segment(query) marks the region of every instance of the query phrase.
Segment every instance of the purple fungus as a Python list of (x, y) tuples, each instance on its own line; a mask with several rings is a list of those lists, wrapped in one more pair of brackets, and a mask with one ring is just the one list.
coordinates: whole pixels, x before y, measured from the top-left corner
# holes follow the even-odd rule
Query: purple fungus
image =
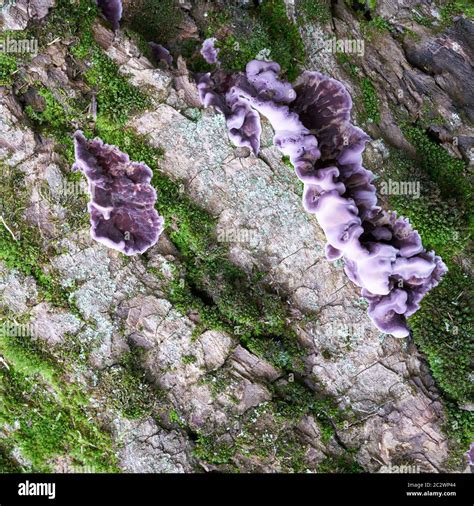
[(392, 290), (388, 295), (382, 296), (374, 296), (364, 290), (363, 289), (362, 294), (369, 302), (368, 314), (378, 329), (385, 333), (390, 334), (398, 338), (402, 338), (407, 336), (405, 316), (407, 305), (407, 292), (401, 289)]
[(163, 61), (167, 66), (171, 67), (173, 62), (173, 58), (168, 50), (163, 46), (150, 41), (149, 46), (152, 52), (153, 57), (158, 65)]
[(200, 52), (203, 57), (206, 61), (206, 62), (210, 64), (214, 64), (218, 62), (218, 55), (219, 49), (215, 47), (215, 43), (217, 39), (213, 38), (209, 38), (204, 41)]
[(88, 188), (91, 199), (88, 205), (91, 227), (91, 237), (102, 244), (128, 255), (141, 254), (156, 243), (163, 230), (164, 219), (155, 211), (156, 192), (150, 184), (152, 172), (147, 165), (130, 161), (128, 155), (120, 151), (117, 147), (105, 144), (99, 139), (87, 140), (81, 131), (74, 133), (76, 161), (72, 169), (82, 171), (88, 181)]
[(122, 17), (123, 9), (121, 0), (96, 0), (97, 4), (101, 10), (103, 16), (112, 26), (114, 31), (118, 30), (120, 21)]
[(229, 138), (237, 147), (249, 147), (256, 155), (260, 150), (260, 138), (261, 130), (260, 117), (249, 105), (237, 100), (231, 104), (231, 113), (227, 115), (226, 122), (229, 132)]
[(248, 102), (243, 100), (238, 95), (226, 94), (226, 122), (229, 133), (230, 140), (238, 147), (248, 147), (256, 154), (259, 152), (260, 146), (261, 126), (259, 114), (252, 108)]
[(213, 107), (223, 114), (224, 114), (227, 107), (225, 100), (220, 94), (216, 92), (216, 84), (212, 77), (210, 73), (200, 75), (197, 82), (197, 86), (201, 102), (202, 102), (205, 107)]
[(468, 462), (470, 466), (474, 466), (474, 443), (471, 443), (470, 448), (466, 454), (468, 458)]
[(305, 72), (298, 78), (295, 90), (297, 97), (292, 109), (297, 112), (303, 125), (313, 132), (317, 137), (323, 160), (336, 159), (343, 149), (349, 145), (349, 137), (351, 132), (350, 123), (350, 114), (352, 106), (352, 100), (348, 92), (341, 83), (317, 72)]
[(274, 130), (274, 144), (284, 155), (288, 156), (304, 186), (303, 205), (307, 212), (314, 213), (327, 238), (326, 253), (328, 260), (343, 259), (346, 273), (350, 280), (362, 288), (362, 294), (369, 302), (369, 315), (379, 330), (400, 338), (410, 335), (406, 318), (418, 310), (420, 302), (426, 293), (438, 283), (447, 269), (441, 258), (423, 248), (420, 237), (407, 220), (378, 207), (373, 173), (362, 166), (362, 154), (369, 138), (365, 132), (350, 123), (352, 100), (342, 83), (316, 72), (305, 72), (300, 78), (295, 88), (279, 79), (280, 67), (277, 63), (254, 60), (247, 64), (246, 72), (234, 75), (223, 75), (222, 71), (202, 76), (198, 84), (204, 106), (213, 105), (227, 117), (234, 111), (242, 121), (228, 122), (230, 137), (238, 146), (252, 138), (252, 146), (258, 146), (261, 129), (249, 112), (254, 111), (267, 118)]
[(201, 100), (205, 107), (213, 107), (225, 116), (230, 139), (237, 147), (249, 147), (256, 155), (260, 148), (261, 123), (259, 114), (250, 105), (247, 101), (243, 100), (237, 95), (229, 94), (229, 90), (235, 82), (233, 78), (218, 70), (212, 77), (210, 73), (200, 75), (197, 86)]
[(296, 99), (296, 93), (291, 84), (280, 81), (275, 81), (274, 77), (279, 74), (280, 70), (279, 64), (269, 61), (253, 60), (246, 65), (246, 77), (248, 81), (258, 93), (259, 98), (270, 100), (280, 103), (289, 103)]

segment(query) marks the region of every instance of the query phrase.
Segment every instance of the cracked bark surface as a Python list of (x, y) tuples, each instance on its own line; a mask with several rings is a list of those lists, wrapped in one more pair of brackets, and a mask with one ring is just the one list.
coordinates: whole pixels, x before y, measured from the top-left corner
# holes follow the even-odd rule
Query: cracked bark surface
[[(425, 363), (415, 349), (394, 338), (383, 336), (371, 325), (362, 300), (337, 263), (329, 264), (324, 257), (324, 236), (315, 219), (304, 212), (296, 179), (271, 143), (271, 128), (264, 124), (261, 156), (238, 157), (227, 136), (224, 118), (211, 110), (200, 110), (190, 118), (197, 105), (195, 88), (181, 63), (178, 73), (155, 69), (129, 38), (96, 24), (95, 36), (124, 74), (153, 98), (153, 108), (130, 120), (129, 127), (148, 137), (150, 145), (165, 150), (159, 169), (183, 187), (192, 200), (218, 219), (218, 231), (252, 231), (252, 241), (229, 244), (229, 259), (246, 272), (262, 271), (269, 286), (285, 299), (296, 317), (290, 322), (304, 351), (304, 369), (295, 376), (316, 394), (329, 394), (341, 409), (351, 413), (342, 427), (334, 426), (336, 436), (324, 442), (316, 419), (306, 415), (296, 422), (280, 421), (274, 412), (275, 388), (294, 379), (246, 349), (236, 336), (216, 331), (199, 332), (192, 315), (181, 314), (166, 297), (166, 290), (173, 277), (173, 268), (182, 268), (179, 255), (165, 234), (145, 258), (128, 259), (91, 241), (86, 223), (78, 232), (68, 225), (68, 205), (44, 199), (38, 187), (62, 182), (70, 169), (63, 158), (53, 155), (51, 142), (37, 136), (30, 126), (17, 99), (5, 88), (0, 95), (0, 160), (25, 174), (31, 197), (24, 219), (40, 228), (45, 248), (54, 243), (49, 265), (63, 286), (74, 286), (73, 297), (81, 317), (38, 300), (34, 279), (0, 265), (0, 307), (29, 315), (37, 331), (36, 337), (58, 352), (71, 338), (79, 341), (91, 352), (86, 367), (79, 368), (76, 380), (88, 390), (102, 420), (114, 439), (121, 469), (128, 472), (188, 472), (230, 469), (225, 465), (206, 463), (193, 453), (197, 434), (211, 435), (221, 444), (243, 441), (232, 460), (241, 471), (287, 471), (284, 457), (271, 453), (263, 456), (253, 451), (248, 426), (271, 441), (291, 431), (303, 449), (305, 466), (313, 472), (326, 456), (339, 456), (351, 448), (361, 467), (374, 473), (400, 454), (423, 471), (445, 471), (449, 448), (442, 427), (445, 419), (443, 403)], [(419, 46), (404, 47), (388, 36), (386, 48), (369, 47), (364, 70), (387, 95), (405, 89), (400, 105), (411, 111), (420, 106), (423, 90), (430, 89), (446, 115), (457, 111), (456, 104), (473, 103), (469, 90), (442, 89), (441, 84), (450, 78), (461, 79), (455, 72), (435, 78), (429, 75), (440, 63), (425, 56), (432, 69), (418, 69), (417, 60), (435, 45), (445, 46), (468, 29), (458, 24), (452, 32)], [(154, 415), (131, 421), (109, 406), (108, 391), (93, 387), (95, 379), (110, 368), (130, 349), (140, 350), (140, 363), (150, 385), (166, 395), (154, 406)], [(80, 95), (81, 87), (69, 79), (62, 40), (56, 42), (31, 62), (29, 71), (54, 92), (60, 84)], [(378, 133), (397, 147), (407, 147), (385, 102)], [(308, 60), (308, 66), (340, 78), (336, 67), (316, 55)], [(336, 6), (335, 35), (342, 26), (346, 34), (354, 21), (344, 9)], [(183, 426), (169, 421), (170, 409), (178, 413)], [(470, 138), (473, 129), (463, 124), (463, 135)], [(160, 278), (150, 272), (150, 266), (161, 273)], [(191, 354), (196, 359), (190, 364), (184, 359)]]

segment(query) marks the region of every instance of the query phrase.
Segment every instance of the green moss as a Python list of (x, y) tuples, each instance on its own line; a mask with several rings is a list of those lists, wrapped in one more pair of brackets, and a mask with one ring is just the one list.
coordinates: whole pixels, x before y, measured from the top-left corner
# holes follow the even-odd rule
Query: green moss
[(61, 147), (68, 161), (72, 163), (73, 159), (73, 142), (70, 133), (70, 126), (73, 121), (77, 121), (81, 117), (77, 113), (77, 108), (69, 106), (68, 101), (64, 96), (62, 102), (56, 98), (51, 90), (39, 85), (38, 94), (44, 99), (45, 105), (43, 111), (35, 111), (30, 105), (26, 106), (25, 111), (28, 116), (34, 123), (38, 131), (49, 134), (54, 137), (57, 142)]
[[(34, 111), (29, 105), (25, 111), (35, 123), (38, 130), (53, 137), (60, 145), (69, 162), (74, 162), (72, 134), (79, 127), (87, 133), (93, 133), (90, 126), (92, 118), (87, 115), (85, 106), (90, 105), (94, 97), (97, 104), (97, 117), (94, 123), (97, 131), (120, 131), (132, 114), (144, 109), (150, 104), (146, 95), (129, 83), (126, 77), (120, 74), (118, 66), (102, 51), (93, 38), (92, 25), (97, 13), (96, 9), (90, 7), (90, 2), (82, 1), (69, 7), (69, 2), (62, 0), (54, 11), (48, 23), (56, 22), (55, 31), (70, 30), (76, 41), (69, 49), (71, 56), (84, 62), (89, 69), (83, 74), (84, 81), (90, 88), (88, 99), (74, 100), (61, 96), (61, 89), (51, 90), (42, 87), (41, 83), (37, 84), (39, 94), (44, 98), (46, 105), (44, 111)], [(72, 29), (65, 21), (70, 23), (76, 27)], [(42, 37), (45, 28), (37, 35)], [(61, 14), (64, 18), (60, 19)]]
[(361, 79), (360, 83), (361, 87), (363, 101), (364, 107), (364, 112), (361, 117), (362, 121), (379, 124), (380, 120), (380, 107), (377, 92), (375, 87), (369, 78), (366, 77)]
[[(24, 63), (29, 61), (37, 55), (33, 52), (29, 52), (26, 47), (17, 51), (11, 51), (12, 47), (4, 47), (0, 53), (0, 86), (10, 87), (15, 80), (15, 76), (20, 76), (19, 70), (21, 69)], [(35, 38), (29, 29), (21, 30), (10, 30), (0, 29), (2, 42), (5, 41), (9, 41), (10, 45), (14, 41), (21, 41), (20, 49), (23, 45), (23, 41), (30, 41)]]
[(212, 395), (214, 399), (219, 395), (225, 393), (228, 388), (231, 384), (231, 378), (226, 370), (221, 368), (214, 371), (209, 372), (200, 379), (200, 384), (207, 384), (209, 387)]
[(18, 473), (22, 472), (22, 468), (11, 456), (11, 449), (4, 444), (0, 443), (0, 473)]
[(445, 199), (452, 198), (456, 199), (460, 210), (464, 215), (467, 222), (469, 221), (471, 228), (473, 223), (472, 211), (473, 195), (473, 186), (467, 175), (467, 171), (465, 162), (459, 159), (453, 157), (440, 145), (430, 139), (425, 131), (421, 127), (411, 125), (406, 122), (402, 122), (401, 127), (403, 133), (415, 148), (419, 157), (421, 167), (424, 171), (439, 187), (442, 195)]
[(318, 466), (317, 471), (320, 473), (361, 473), (365, 470), (361, 467), (350, 453), (347, 453), (337, 457), (331, 456), (326, 457)]
[(304, 46), (300, 35), (298, 29), (287, 16), (285, 1), (281, 0), (267, 0), (261, 4), (260, 9), (259, 16), (263, 24), (267, 31), (271, 44), (270, 46), (272, 59), (280, 64), (284, 73), (286, 73), (288, 80), (293, 81), (299, 74), (299, 65), (304, 61)]
[(230, 463), (236, 452), (236, 447), (225, 443), (216, 441), (215, 437), (211, 436), (199, 435), (193, 453), (195, 457), (212, 464), (221, 465)]
[(138, 352), (134, 350), (125, 354), (120, 359), (119, 364), (102, 372), (100, 376), (100, 387), (105, 393), (107, 398), (112, 400), (113, 406), (120, 411), (126, 417), (130, 419), (137, 419), (153, 415), (156, 409), (164, 400), (164, 394), (153, 387), (146, 380), (144, 371), (140, 364)]
[(136, 0), (126, 8), (124, 19), (127, 25), (134, 31), (142, 35), (145, 40), (166, 45), (179, 34), (180, 28), (183, 18), (183, 14), (176, 0)]
[(186, 61), (187, 68), (194, 72), (200, 72), (204, 73), (212, 71), (213, 65), (207, 63), (200, 53), (200, 50), (202, 46), (202, 42), (198, 40), (194, 39), (186, 39), (181, 41), (180, 48), (180, 52), (183, 57)]
[(23, 181), (23, 175), (14, 169), (3, 167), (3, 183), (0, 189), (0, 202), (2, 213), (6, 223), (15, 236), (14, 238), (4, 224), (0, 222), (0, 260), (4, 261), (8, 267), (16, 269), (24, 274), (35, 277), (40, 293), (40, 297), (61, 307), (69, 307), (70, 291), (61, 287), (52, 274), (44, 269), (49, 262), (47, 255), (42, 246), (35, 228), (25, 225), (22, 213), (26, 199), (26, 187)]
[(337, 53), (335, 56), (337, 61), (348, 73), (354, 80), (358, 81), (360, 78), (360, 68), (356, 65), (352, 63), (354, 56), (343, 53)]
[(168, 411), (168, 419), (170, 423), (184, 429), (188, 426), (187, 425), (185, 421), (174, 408)]
[(97, 47), (93, 46), (92, 55), (90, 59), (91, 67), (84, 75), (86, 83), (93, 89), (97, 89), (97, 109), (99, 115), (103, 115), (120, 125), (124, 125), (132, 113), (142, 110), (150, 103), (144, 94), (135, 87), (128, 83), (127, 79), (119, 73), (119, 69), (117, 65)]
[(293, 340), (286, 338), (282, 339), (269, 337), (265, 339), (251, 337), (243, 340), (247, 348), (254, 354), (263, 358), (277, 367), (286, 370), (294, 370), (301, 371), (303, 367), (301, 361), (302, 352), (298, 347)]
[(306, 448), (295, 434), (294, 427), (291, 422), (279, 413), (274, 403), (266, 402), (248, 410), (241, 420), (241, 425), (235, 439), (239, 454), (245, 457), (256, 458), (262, 463), (278, 460), (284, 472), (301, 471), (304, 465), (304, 457)]
[(472, 345), (471, 339), (474, 320), (473, 311), (471, 306), (474, 294), (472, 290), (473, 280), (463, 273), (460, 267), (452, 262), (448, 262), (449, 270), (440, 286), (429, 294), (424, 300), (421, 308), (410, 320), (417, 343), (420, 348), (427, 356), (434, 377), (440, 386), (449, 397), (459, 402), (469, 402), (474, 392), (472, 384), (469, 380), (471, 369)]
[(375, 16), (369, 21), (361, 20), (360, 26), (361, 34), (370, 42), (378, 35), (382, 35), (386, 32), (392, 30), (390, 23), (381, 16)]
[(17, 64), (16, 59), (12, 56), (8, 54), (0, 52), (0, 86), (10, 86), (13, 82), (13, 75), (17, 68)]
[(416, 12), (415, 12), (413, 16), (414, 21), (419, 24), (428, 28), (431, 28), (433, 25), (433, 20)]
[(77, 35), (90, 34), (92, 24), (98, 15), (98, 8), (95, 2), (90, 0), (56, 0), (54, 9), (51, 10), (48, 16), (38, 27), (42, 34), (51, 35), (51, 28), (55, 29), (53, 33), (55, 38), (60, 34), (65, 36), (68, 35)]
[(68, 125), (72, 120), (74, 116), (66, 114), (65, 105), (61, 104), (54, 96), (51, 90), (44, 87), (42, 87), (38, 90), (38, 94), (45, 100), (45, 106), (43, 111), (39, 112), (34, 111), (31, 106), (26, 106), (26, 111), (31, 119), (35, 120), (41, 125), (45, 124), (55, 131), (63, 131), (67, 129)]
[(9, 336), (3, 333), (0, 337), (0, 352), (7, 364), (0, 369), (0, 392), (2, 399), (0, 406), (0, 423), (9, 425), (6, 437), (6, 444), (20, 448), (22, 455), (31, 461), (33, 471), (47, 472), (51, 470), (52, 462), (54, 458), (67, 454), (79, 465), (92, 467), (96, 472), (116, 470), (115, 457), (111, 449), (111, 440), (95, 424), (87, 408), (86, 397), (77, 387), (63, 381), (60, 369), (46, 353), (27, 339)]
[(321, 433), (321, 439), (324, 444), (328, 443), (335, 433), (335, 427), (342, 426), (343, 422), (347, 419), (349, 413), (344, 413), (335, 403), (331, 398), (327, 397), (319, 398), (315, 392), (310, 390), (300, 383), (295, 381), (286, 383), (284, 387), (278, 388), (275, 393), (277, 397), (275, 404), (277, 412), (282, 416), (296, 423), (305, 415), (312, 415), (320, 427)]
[(105, 143), (117, 146), (119, 149), (128, 154), (131, 160), (143, 162), (152, 167), (157, 167), (158, 160), (163, 157), (163, 151), (152, 147), (147, 142), (147, 138), (136, 134), (132, 129), (121, 127), (108, 119), (103, 117), (99, 117), (95, 126), (95, 134), (102, 139)]
[(445, 404), (447, 416), (445, 427), (445, 432), (449, 435), (450, 455), (447, 465), (453, 469), (459, 471), (460, 465), (473, 440), (474, 415), (472, 412), (460, 409), (455, 403), (448, 401)]
[(316, 22), (320, 24), (325, 24), (331, 19), (330, 4), (324, 0), (297, 0), (296, 5), (296, 12), (299, 24), (304, 24), (308, 22)]
[(184, 365), (194, 364), (197, 360), (197, 359), (195, 355), (186, 355), (182, 357), (182, 361)]
[(303, 472), (307, 469), (306, 460), (307, 447), (299, 440), (293, 428), (281, 432), (275, 442), (275, 454), (284, 472), (290, 472), (299, 473)]
[[(269, 51), (268, 58), (279, 63), (288, 80), (293, 81), (299, 74), (299, 65), (304, 61), (304, 45), (296, 25), (288, 18), (285, 4), (283, 0), (267, 0), (257, 8), (246, 11), (239, 9), (234, 12), (234, 17), (230, 14), (224, 15), (220, 13), (211, 17), (207, 32), (207, 36), (216, 36), (219, 41), (217, 45), (220, 49), (219, 58), (224, 69), (230, 71), (239, 71), (244, 70), (246, 64), (264, 50)], [(233, 33), (222, 38), (218, 37), (223, 28), (234, 25), (235, 29)]]
[(440, 10), (441, 24), (441, 30), (451, 25), (455, 16), (464, 15), (469, 19), (474, 19), (474, 6), (470, 0), (449, 0), (442, 3)]
[(428, 250), (433, 249), (444, 258), (452, 258), (464, 249), (469, 238), (466, 213), (463, 209), (458, 207), (455, 200), (450, 195), (447, 200), (443, 199), (439, 186), (428, 177), (414, 161), (392, 149), (390, 157), (389, 177), (397, 181), (410, 181), (417, 180), (420, 184), (420, 196), (416, 199), (411, 195), (405, 196), (389, 195), (389, 207), (398, 211), (400, 215), (408, 218), (415, 229), (419, 231), (424, 245)]
[(414, 161), (395, 152), (391, 153), (388, 175), (400, 181), (418, 180), (422, 189), (420, 198), (393, 196), (389, 198), (389, 207), (408, 217), (420, 234), (424, 245), (429, 249), (434, 248), (437, 254), (441, 254), (449, 269), (439, 285), (423, 299), (420, 310), (411, 317), (409, 321), (415, 343), (426, 356), (434, 378), (442, 391), (445, 399), (447, 416), (446, 429), (451, 448), (451, 464), (457, 469), (462, 454), (466, 451), (472, 438), (472, 414), (461, 409), (459, 405), (470, 401), (474, 393), (470, 379), (471, 370), (473, 314), (472, 302), (474, 298), (472, 293), (473, 279), (460, 267), (462, 258), (469, 254), (468, 211), (465, 206), (470, 198), (469, 184), (464, 175), (464, 164), (459, 160), (453, 158), (440, 146), (431, 141), (420, 127), (408, 127), (405, 123), (402, 128), (417, 149), (421, 167), (417, 167)]

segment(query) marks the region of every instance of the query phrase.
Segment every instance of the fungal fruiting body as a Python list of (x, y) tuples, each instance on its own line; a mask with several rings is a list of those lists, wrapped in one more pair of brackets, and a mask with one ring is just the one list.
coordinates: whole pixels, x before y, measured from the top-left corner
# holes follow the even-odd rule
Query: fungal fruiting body
[(326, 253), (328, 260), (343, 259), (347, 276), (362, 289), (362, 294), (369, 302), (369, 315), (378, 329), (396, 337), (405, 337), (410, 334), (406, 318), (416, 312), (424, 295), (437, 284), (447, 269), (441, 258), (423, 248), (419, 234), (412, 228), (407, 220), (377, 206), (376, 188), (372, 183), (374, 174), (362, 166), (362, 154), (369, 136), (349, 122), (353, 102), (342, 83), (316, 72), (304, 72), (295, 87), (279, 79), (280, 67), (277, 63), (255, 60), (247, 64), (245, 73), (225, 76), (220, 69), (216, 73), (200, 75), (198, 84), (204, 106), (213, 105), (226, 115), (231, 140), (239, 146), (251, 146), (257, 154), (261, 129), (260, 124), (251, 114), (256, 112), (267, 118), (275, 132), (274, 143), (290, 160), (298, 177), (304, 184), (303, 204), (306, 211), (315, 215), (327, 238)]
[(259, 113), (253, 109), (247, 101), (242, 100), (237, 96), (230, 96), (225, 93), (236, 83), (235, 76), (230, 76), (221, 71), (216, 71), (213, 76), (209, 73), (200, 76), (198, 83), (198, 89), (201, 100), (205, 107), (213, 106), (225, 116), (230, 139), (236, 145), (240, 147), (249, 147), (256, 155), (260, 147), (261, 126)]
[(203, 42), (201, 50), (201, 54), (208, 64), (213, 64), (218, 62), (218, 55), (219, 49), (215, 47), (216, 38), (208, 38)]
[(158, 64), (162, 62), (166, 63), (170, 68), (173, 62), (173, 58), (168, 50), (163, 46), (150, 41), (149, 46), (152, 52), (154, 58)]
[(94, 240), (128, 255), (141, 254), (155, 244), (163, 230), (164, 219), (155, 211), (156, 190), (150, 185), (152, 170), (145, 164), (130, 161), (128, 155), (120, 151), (117, 147), (105, 144), (99, 139), (87, 140), (81, 131), (74, 133), (76, 159), (73, 169), (81, 171), (88, 179), (88, 190), (91, 198), (88, 207), (90, 215), (91, 235)]
[(104, 18), (112, 25), (114, 31), (118, 30), (120, 21), (122, 17), (123, 11), (122, 0), (95, 0), (100, 9)]

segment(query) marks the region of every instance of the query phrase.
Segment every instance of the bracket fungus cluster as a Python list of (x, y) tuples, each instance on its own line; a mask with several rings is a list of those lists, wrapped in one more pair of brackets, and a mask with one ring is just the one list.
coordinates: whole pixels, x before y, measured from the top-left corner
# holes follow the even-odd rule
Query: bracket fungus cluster
[(416, 312), (424, 295), (437, 284), (447, 269), (441, 258), (423, 248), (420, 237), (407, 220), (378, 206), (373, 173), (362, 166), (362, 154), (369, 136), (349, 122), (353, 101), (342, 83), (317, 72), (305, 72), (298, 80), (295, 87), (279, 78), (280, 66), (274, 62), (254, 60), (247, 64), (245, 73), (227, 74), (218, 68), (212, 73), (198, 76), (198, 89), (204, 106), (212, 106), (225, 115), (230, 138), (239, 147), (248, 146), (257, 154), (259, 150), (261, 129), (259, 115), (265, 116), (275, 130), (274, 143), (290, 160), (298, 177), (304, 184), (303, 206), (310, 213), (315, 214), (327, 238), (326, 253), (328, 260), (343, 259), (347, 276), (362, 289), (362, 295), (369, 303), (368, 313), (378, 329), (397, 338), (410, 335), (406, 318)]
[(92, 238), (108, 247), (115, 249), (127, 255), (141, 254), (156, 243), (163, 230), (164, 219), (154, 210), (157, 196), (155, 189), (150, 185), (152, 171), (146, 164), (132, 162), (127, 155), (114, 146), (105, 144), (99, 139), (89, 140), (79, 131), (74, 134), (76, 161), (73, 168), (82, 172), (88, 180), (88, 188), (91, 199), (88, 205), (90, 216)]

